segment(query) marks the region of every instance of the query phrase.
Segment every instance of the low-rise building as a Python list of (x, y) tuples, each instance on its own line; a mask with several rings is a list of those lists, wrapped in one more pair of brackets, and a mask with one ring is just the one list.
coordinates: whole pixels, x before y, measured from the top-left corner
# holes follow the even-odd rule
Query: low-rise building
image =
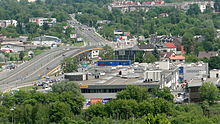
[(214, 70), (210, 70), (209, 74), (211, 75), (208, 77), (213, 78), (220, 78), (220, 70), (216, 69), (212, 69)]
[(52, 36), (48, 36), (44, 35), (45, 36), (40, 36), (33, 39), (33, 41), (31, 41), (33, 45), (40, 46), (45, 46), (52, 47), (53, 45), (57, 45), (61, 44), (61, 40), (57, 37)]
[(205, 78), (201, 79), (195, 79), (189, 82), (188, 84), (188, 88), (187, 88), (189, 95), (189, 102), (199, 102), (201, 101), (199, 93), (199, 89), (202, 85), (204, 82), (208, 82), (212, 83), (218, 87), (220, 90), (220, 79), (218, 78)]
[(66, 73), (64, 74), (64, 78), (70, 81), (81, 81), (88, 80), (88, 74), (86, 73), (75, 72), (73, 73)]
[(208, 63), (199, 62), (197, 63), (185, 63), (177, 64), (177, 65), (179, 68), (179, 80), (182, 81), (186, 81), (188, 82), (192, 80), (192, 79), (196, 79), (207, 78), (209, 73), (208, 70)]
[(91, 58), (95, 58), (99, 57), (99, 50), (93, 50), (89, 53), (88, 57)]
[(170, 62), (173, 63), (181, 63), (185, 62), (185, 56), (179, 55), (173, 55), (175, 56), (170, 56), (169, 59)]
[(166, 87), (170, 87), (168, 88), (175, 89), (177, 87), (179, 78), (178, 67), (174, 66), (173, 66), (168, 62), (170, 61), (165, 62), (161, 61), (163, 62), (157, 62), (152, 66), (149, 68), (149, 65), (148, 68), (144, 73), (144, 82), (147, 83), (155, 82), (159, 82), (161, 88)]
[(3, 28), (10, 26), (9, 25), (15, 26), (16, 28), (17, 24), (17, 21), (15, 20), (0, 20), (0, 27), (4, 27)]
[(56, 18), (46, 18), (39, 17), (35, 18), (31, 18), (30, 17), (29, 22), (32, 22), (38, 24), (39, 26), (43, 26), (46, 22), (48, 25), (53, 25), (57, 23)]
[(218, 56), (219, 55), (217, 51), (207, 51), (209, 52), (205, 51), (200, 51), (198, 55), (198, 58), (202, 59), (203, 58), (208, 58), (209, 59), (211, 57)]

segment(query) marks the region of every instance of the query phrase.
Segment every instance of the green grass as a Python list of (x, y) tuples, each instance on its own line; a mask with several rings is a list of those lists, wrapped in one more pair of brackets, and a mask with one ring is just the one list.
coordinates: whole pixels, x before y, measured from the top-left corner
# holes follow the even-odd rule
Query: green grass
[[(18, 89), (21, 91), (26, 91), (33, 90), (33, 87), (35, 86), (25, 86), (27, 87), (22, 87)], [(38, 89), (42, 89), (42, 87), (40, 86), (38, 86)]]
[(73, 46), (83, 46), (84, 44), (84, 42), (76, 42), (78, 43), (74, 43)]

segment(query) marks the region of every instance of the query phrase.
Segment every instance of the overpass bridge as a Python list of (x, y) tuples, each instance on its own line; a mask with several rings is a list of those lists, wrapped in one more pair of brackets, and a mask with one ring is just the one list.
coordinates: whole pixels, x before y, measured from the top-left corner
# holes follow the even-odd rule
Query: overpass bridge
[[(86, 47), (82, 47), (80, 48), (72, 47), (63, 47), (55, 49), (53, 49), (34, 58), (30, 61), (23, 64), (17, 68), (12, 71), (7, 73), (6, 77), (0, 77), (1, 78), (0, 83), (0, 91), (4, 91), (7, 89), (11, 88), (15, 88), (19, 86), (26, 85), (35, 80), (39, 80), (40, 78), (41, 77), (51, 73), (55, 69), (60, 66), (62, 62), (65, 57), (73, 57), (78, 56), (81, 54), (94, 50), (99, 50), (103, 48), (101, 47), (90, 46)], [(62, 48), (64, 49), (60, 50), (58, 50)]]
[(100, 50), (105, 45), (111, 45), (110, 43), (95, 32), (92, 30), (81, 30), (82, 28), (84, 29), (88, 29), (90, 28), (86, 26), (81, 24), (71, 16), (72, 20), (69, 21), (69, 25), (73, 27), (77, 30), (77, 33), (81, 34), (88, 42), (88, 46), (78, 47), (68, 46), (64, 46), (57, 48), (52, 49), (39, 55), (35, 57), (31, 60), (25, 63), (13, 70), (9, 72), (6, 72), (2, 74), (0, 74), (0, 91), (4, 91), (8, 89), (15, 88), (19, 86), (30, 85), (31, 82), (35, 80), (39, 80), (42, 76), (47, 74), (52, 71), (61, 64), (64, 58), (67, 57), (77, 56), (83, 53), (94, 50)]

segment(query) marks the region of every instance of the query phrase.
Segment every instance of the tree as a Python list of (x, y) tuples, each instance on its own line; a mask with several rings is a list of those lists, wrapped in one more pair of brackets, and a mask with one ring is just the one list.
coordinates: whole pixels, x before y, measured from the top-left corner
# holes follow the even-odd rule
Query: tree
[(183, 36), (183, 43), (186, 53), (188, 54), (192, 52), (193, 42), (193, 37), (192, 33), (188, 32), (185, 32)]
[(62, 68), (64, 73), (68, 73), (72, 72), (77, 71), (78, 67), (78, 62), (76, 58), (72, 58), (68, 57), (69, 58), (65, 58), (62, 64)]
[(198, 57), (194, 55), (190, 55), (186, 56), (186, 62), (191, 62), (195, 63), (199, 61)]
[(39, 26), (35, 23), (33, 23), (31, 22), (27, 24), (26, 27), (27, 32), (32, 34), (36, 33)]
[(25, 55), (23, 51), (22, 50), (19, 54), (19, 58), (22, 62), (23, 60)]
[(144, 88), (137, 86), (130, 85), (126, 87), (126, 89), (121, 91), (117, 93), (116, 97), (118, 98), (116, 99), (133, 99), (138, 101), (138, 102), (148, 99), (150, 95), (148, 94), (147, 89), (148, 88)]
[(49, 107), (49, 117), (51, 122), (57, 122), (61, 121), (64, 117), (70, 117), (71, 115), (70, 109), (71, 110), (69, 105), (68, 104), (63, 102), (60, 102), (56, 101), (58, 102), (51, 103)]
[(168, 101), (171, 101), (172, 102), (174, 98), (174, 97), (169, 88), (167, 87), (161, 89), (157, 88), (154, 88), (152, 92), (153, 95), (159, 98), (162, 98)]
[(208, 101), (210, 103), (214, 103), (217, 99), (219, 95), (219, 90), (213, 83), (209, 82), (204, 82), (200, 88), (199, 89), (199, 94), (202, 101)]
[(127, 99), (121, 99), (117, 100), (112, 100), (105, 104), (105, 110), (109, 117), (113, 117), (113, 118), (118, 120), (119, 119), (130, 119), (128, 118), (132, 117), (137, 114), (138, 106), (138, 102), (137, 104), (136, 100), (129, 99), (125, 100)]
[(136, 52), (135, 56), (136, 54), (135, 58), (135, 62), (137, 62), (142, 63), (143, 61), (143, 53), (141, 52)]
[(78, 83), (72, 82), (59, 82), (61, 83), (56, 83), (52, 85), (52, 91), (58, 93), (67, 92), (65, 91), (70, 91), (77, 95), (81, 95), (79, 85), (76, 84)]
[(215, 57), (211, 57), (208, 61), (210, 69), (220, 69), (220, 65), (219, 60), (220, 62), (220, 56), (213, 56)]
[(114, 51), (113, 50), (111, 47), (106, 45), (106, 47), (105, 45), (101, 51), (100, 50), (99, 56), (104, 60), (112, 60), (113, 58)]
[(108, 113), (106, 113), (105, 109), (105, 105), (101, 103), (97, 104), (94, 104), (89, 107), (86, 111), (86, 116), (87, 114), (90, 118), (99, 117), (107, 117)]
[(49, 23), (44, 23), (42, 27), (44, 31), (45, 30), (48, 30), (50, 28), (48, 24)]
[(197, 15), (201, 13), (200, 9), (198, 5), (199, 4), (194, 4), (190, 5), (189, 9), (187, 11), (187, 15)]
[(143, 58), (143, 62), (148, 63), (152, 63), (157, 61), (157, 58), (151, 53), (147, 53), (147, 56), (145, 53), (145, 56)]

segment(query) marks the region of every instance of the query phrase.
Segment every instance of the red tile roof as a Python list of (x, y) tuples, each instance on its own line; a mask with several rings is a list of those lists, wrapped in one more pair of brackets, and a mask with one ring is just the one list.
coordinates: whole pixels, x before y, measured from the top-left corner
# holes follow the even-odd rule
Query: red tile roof
[(168, 43), (170, 42), (164, 44), (169, 48), (175, 48), (177, 47), (173, 44), (175, 43)]
[(174, 60), (184, 60), (186, 58), (183, 56), (172, 56), (170, 57), (169, 58), (169, 59)]

